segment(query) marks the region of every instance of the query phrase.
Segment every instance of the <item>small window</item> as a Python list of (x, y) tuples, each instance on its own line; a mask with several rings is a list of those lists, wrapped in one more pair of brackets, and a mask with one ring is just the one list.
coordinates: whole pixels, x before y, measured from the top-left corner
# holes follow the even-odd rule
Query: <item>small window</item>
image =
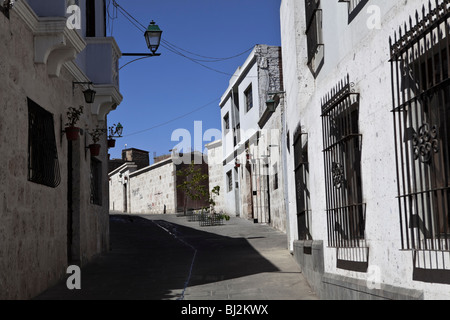
[(28, 117), (29, 124), (28, 135), (28, 180), (32, 182), (54, 188), (60, 185), (61, 179), (56, 142), (55, 135), (53, 115), (28, 98)]
[(252, 86), (250, 83), (250, 85), (246, 90), (244, 93), (245, 97), (246, 112), (250, 111), (253, 107), (253, 97)]
[(97, 159), (93, 157), (91, 157), (91, 197), (90, 201), (92, 205), (93, 204), (101, 206), (102, 204), (102, 183), (101, 185), (102, 179), (102, 162)]
[(229, 133), (228, 132), (230, 128), (229, 113), (228, 113), (224, 116), (223, 121), (224, 121), (223, 126), (225, 130), (225, 133)]
[(228, 171), (226, 175), (227, 183), (227, 187), (228, 187), (227, 191), (230, 192), (233, 190), (233, 186), (232, 171), (230, 171), (232, 170)]

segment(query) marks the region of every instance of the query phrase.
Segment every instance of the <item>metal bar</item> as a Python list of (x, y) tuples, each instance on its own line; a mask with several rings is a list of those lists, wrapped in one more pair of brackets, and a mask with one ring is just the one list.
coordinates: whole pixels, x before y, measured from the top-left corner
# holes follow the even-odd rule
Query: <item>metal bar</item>
[(122, 53), (122, 56), (133, 56), (146, 57), (150, 57), (159, 56), (162, 54), (158, 53)]

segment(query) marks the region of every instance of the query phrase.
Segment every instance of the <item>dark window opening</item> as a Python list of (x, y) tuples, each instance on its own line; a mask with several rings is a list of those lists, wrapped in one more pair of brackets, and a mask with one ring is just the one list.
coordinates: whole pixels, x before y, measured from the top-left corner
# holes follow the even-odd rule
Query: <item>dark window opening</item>
[(53, 115), (28, 98), (28, 121), (29, 125), (28, 134), (28, 180), (32, 182), (55, 188), (60, 184), (61, 180), (56, 141), (55, 135)]
[(90, 184), (91, 184), (90, 189), (90, 200), (91, 204), (93, 204), (101, 206), (102, 204), (102, 162), (97, 159), (93, 157), (91, 157)]
[(224, 124), (223, 124), (225, 131), (225, 135), (230, 129), (230, 120), (229, 113), (228, 113), (224, 116), (223, 120)]
[(96, 19), (95, 0), (86, 0), (86, 37), (95, 37), (96, 35)]
[(227, 183), (227, 191), (230, 192), (233, 190), (233, 185), (232, 172), (231, 170), (226, 173)]
[(307, 135), (303, 134), (299, 131), (294, 136), (294, 153), (295, 175), (296, 195), (297, 217), (297, 227), (299, 240), (313, 240), (310, 232), (311, 224), (310, 194), (309, 185), (309, 174), (308, 151), (308, 146)]
[(253, 97), (252, 86), (250, 83), (250, 85), (246, 90), (244, 93), (245, 97), (246, 108), (246, 112), (250, 111), (253, 107)]

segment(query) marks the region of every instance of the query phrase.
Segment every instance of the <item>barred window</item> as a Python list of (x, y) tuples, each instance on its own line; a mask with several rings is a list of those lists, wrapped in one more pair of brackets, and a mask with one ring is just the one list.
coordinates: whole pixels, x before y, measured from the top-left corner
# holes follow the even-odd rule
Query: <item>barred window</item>
[(297, 227), (299, 240), (312, 240), (312, 237), (310, 233), (311, 219), (310, 201), (309, 178), (308, 148), (307, 135), (301, 133), (301, 128), (299, 131), (294, 134), (294, 151), (295, 173), (296, 194), (297, 216)]
[(57, 149), (55, 135), (53, 115), (38, 105), (30, 99), (28, 99), (28, 121), (29, 125), (28, 132), (28, 180), (32, 182), (54, 188), (60, 185), (61, 180)]
[(90, 202), (93, 204), (102, 206), (102, 162), (95, 158), (96, 157), (91, 157), (91, 170), (90, 175), (91, 181), (90, 196)]
[[(410, 19), (410, 29), (397, 32), (394, 39), (390, 39), (391, 52), (394, 124), (398, 189), (398, 195), (401, 231), (402, 248), (417, 251), (450, 251), (450, 81), (450, 44), (449, 40), (450, 8), (449, 1), (442, 1), (434, 9), (429, 2), (429, 12), (422, 11), (422, 16), (416, 12), (416, 26), (412, 25), (413, 18)], [(433, 266), (434, 270), (440, 266)]]
[(329, 247), (359, 247), (364, 238), (365, 230), (365, 204), (363, 204), (361, 173), (361, 136), (359, 132), (359, 94), (354, 92), (354, 83), (350, 83), (348, 75), (332, 92), (323, 99), (322, 106), (325, 175), (326, 183), (328, 234)]
[(323, 64), (323, 47), (322, 24), (322, 11), (320, 8), (320, 0), (305, 0), (306, 26), (307, 43), (308, 59), (308, 65), (315, 78), (320, 70)]

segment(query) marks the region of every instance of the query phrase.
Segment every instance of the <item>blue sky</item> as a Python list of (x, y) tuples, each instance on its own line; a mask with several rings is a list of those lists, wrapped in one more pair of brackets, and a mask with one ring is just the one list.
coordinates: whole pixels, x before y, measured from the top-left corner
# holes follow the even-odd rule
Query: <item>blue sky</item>
[[(221, 120), (220, 115), (219, 100), (227, 88), (231, 75), (244, 62), (254, 45), (259, 44), (280, 45), (280, 33), (279, 10), (281, 0), (166, 0), (162, 1), (136, 0), (117, 0), (115, 1), (141, 24), (147, 27), (151, 20), (155, 21), (163, 31), (162, 39), (167, 41), (158, 51), (162, 56), (145, 59), (131, 63), (120, 70), (120, 90), (124, 97), (122, 104), (108, 115), (109, 126), (119, 122), (124, 126), (124, 137), (118, 140), (114, 149), (110, 149), (111, 158), (120, 158), (123, 147), (143, 149), (150, 152), (151, 158), (155, 152), (159, 155), (166, 154), (180, 142), (171, 140), (173, 131), (183, 129), (190, 131), (194, 140), (194, 121), (201, 121), (203, 132), (209, 129), (220, 129)], [(107, 25), (109, 36), (114, 36), (123, 53), (148, 52), (141, 28), (136, 21), (134, 26), (122, 13), (114, 8), (112, 0), (108, 0), (110, 18)], [(232, 59), (213, 62), (197, 61), (209, 68), (202, 66), (167, 49), (170, 44), (176, 46), (178, 51), (192, 58), (203, 60), (212, 60), (204, 57), (225, 58), (248, 52)], [(123, 56), (118, 65), (123, 66), (134, 58)]]

